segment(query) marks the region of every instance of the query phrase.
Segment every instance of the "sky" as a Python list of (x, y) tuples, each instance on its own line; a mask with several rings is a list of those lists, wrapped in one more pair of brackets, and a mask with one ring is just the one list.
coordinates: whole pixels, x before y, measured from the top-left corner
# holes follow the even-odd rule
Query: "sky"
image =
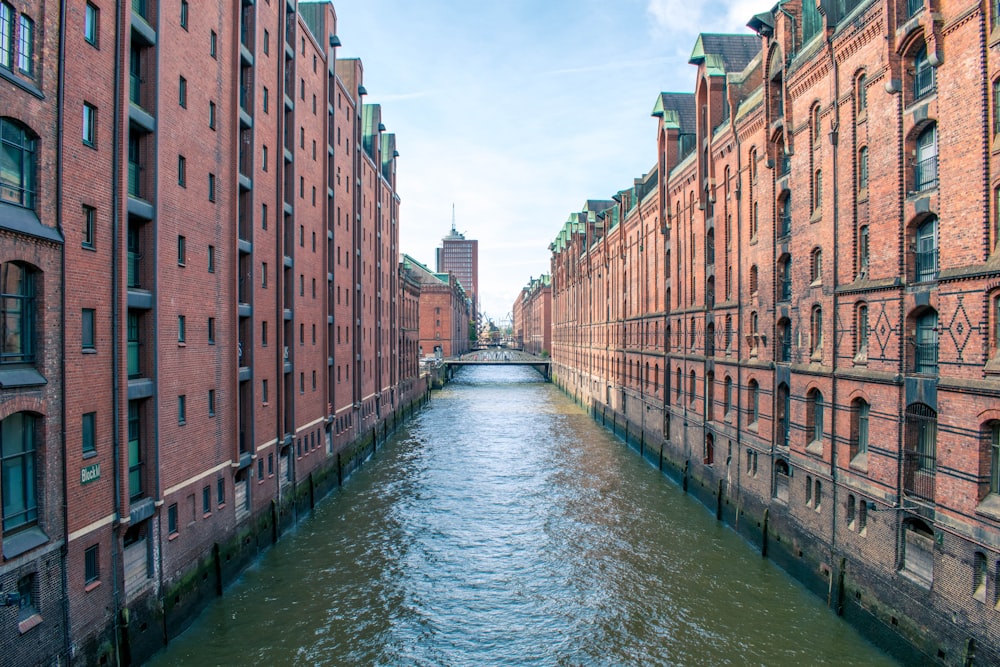
[(774, 1), (579, 0), (334, 0), (341, 46), (337, 56), (362, 59), (367, 103), (381, 104), (383, 122), (398, 142), (397, 187), (400, 198), (400, 250), (434, 269), (436, 248), (451, 228), (453, 204), (456, 230), (479, 243), (479, 309), (498, 325), (504, 322), (521, 290), (532, 278), (549, 272), (551, 253), (548, 248), (571, 213), (582, 209), (586, 199), (607, 199), (656, 166), (656, 119), (649, 116), (660, 92), (693, 92), (695, 68), (687, 63), (699, 32), (750, 34), (746, 22), (755, 14), (769, 9)]

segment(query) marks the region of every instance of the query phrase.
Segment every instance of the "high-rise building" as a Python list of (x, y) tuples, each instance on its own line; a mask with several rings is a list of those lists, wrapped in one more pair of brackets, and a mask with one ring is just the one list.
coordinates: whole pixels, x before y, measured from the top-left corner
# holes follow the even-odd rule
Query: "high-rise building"
[(471, 301), (473, 317), (478, 317), (478, 240), (467, 240), (463, 234), (457, 232), (453, 221), (450, 233), (442, 239), (442, 246), (437, 249), (436, 255), (437, 273), (453, 273)]

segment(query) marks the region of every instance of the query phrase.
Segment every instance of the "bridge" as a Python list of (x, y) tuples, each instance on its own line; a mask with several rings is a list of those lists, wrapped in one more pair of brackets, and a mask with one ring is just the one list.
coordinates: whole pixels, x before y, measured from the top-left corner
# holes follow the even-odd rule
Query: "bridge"
[(542, 358), (529, 353), (515, 350), (499, 348), (491, 348), (471, 352), (454, 359), (446, 359), (442, 361), (448, 370), (450, 376), (457, 367), (468, 366), (531, 366), (541, 374), (547, 382), (551, 379), (551, 361), (547, 358)]

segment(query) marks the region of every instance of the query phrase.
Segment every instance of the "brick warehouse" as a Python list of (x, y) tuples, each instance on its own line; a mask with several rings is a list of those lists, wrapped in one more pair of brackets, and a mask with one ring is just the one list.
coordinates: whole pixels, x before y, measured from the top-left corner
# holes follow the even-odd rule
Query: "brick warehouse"
[(552, 319), (551, 279), (547, 273), (536, 279), (532, 278), (522, 290), (512, 307), (512, 324), (514, 343), (520, 349), (533, 354), (550, 354), (551, 347)]
[(663, 93), (656, 98), (657, 162), (648, 173), (608, 201), (591, 201), (565, 223), (552, 245), (553, 373), (558, 383), (729, 522), (871, 637), (910, 658), (956, 664), (997, 664), (1000, 652), (1000, 253), (1000, 5), (942, 1), (805, 3), (793, 0), (749, 20), (755, 35), (700, 35), (688, 60), (696, 69), (694, 93)]
[(0, 2), (0, 126), (5, 158), (0, 186), (0, 274), (3, 290), (3, 347), (0, 351), (0, 445), (3, 462), (3, 557), (0, 563), (0, 648), (13, 665), (53, 662), (99, 663), (141, 661), (182, 630), (197, 609), (348, 473), (426, 389), (416, 365), (419, 283), (400, 279), (395, 137), (382, 125), (380, 107), (366, 103), (360, 60), (337, 60), (336, 13), (330, 3), (277, 0), (208, 4), (179, 0), (35, 2)]

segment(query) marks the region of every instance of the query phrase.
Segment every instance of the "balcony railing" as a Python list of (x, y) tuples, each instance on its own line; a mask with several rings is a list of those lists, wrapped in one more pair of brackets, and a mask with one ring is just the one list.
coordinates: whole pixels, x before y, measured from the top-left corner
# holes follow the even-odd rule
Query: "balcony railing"
[(935, 374), (938, 372), (938, 345), (935, 341), (934, 343), (915, 343), (914, 362), (914, 369), (916, 373)]
[(915, 277), (918, 282), (932, 280), (936, 279), (938, 268), (938, 252), (936, 248), (932, 250), (920, 251), (915, 252)]
[(938, 170), (937, 157), (934, 156), (925, 158), (914, 164), (914, 191), (919, 192), (936, 187), (938, 182)]
[(905, 450), (904, 454), (903, 465), (904, 481), (904, 492), (908, 495), (932, 501), (934, 500), (936, 463), (935, 456), (914, 450)]

